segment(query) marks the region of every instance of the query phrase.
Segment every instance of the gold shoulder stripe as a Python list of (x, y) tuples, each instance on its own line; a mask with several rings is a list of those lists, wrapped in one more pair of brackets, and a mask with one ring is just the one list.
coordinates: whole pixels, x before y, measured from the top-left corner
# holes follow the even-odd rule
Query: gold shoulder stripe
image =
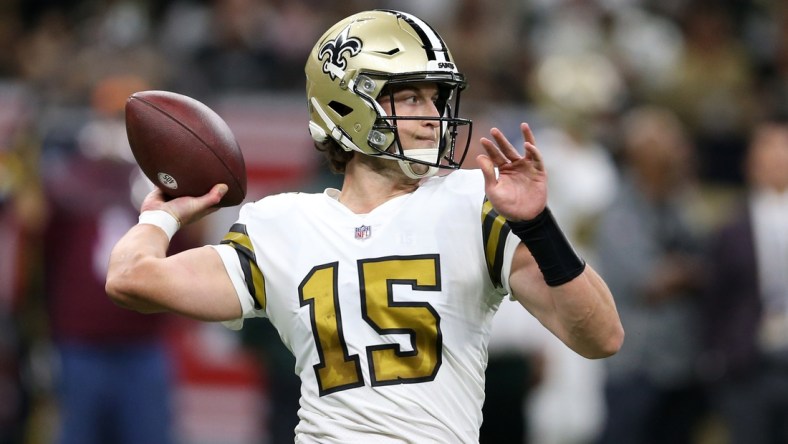
[(240, 261), (248, 291), (253, 297), (256, 309), (266, 309), (265, 279), (262, 272), (257, 264), (253, 245), (246, 230), (246, 226), (242, 224), (234, 224), (220, 243), (229, 245), (235, 249)]
[(510, 230), (505, 218), (497, 214), (492, 205), (485, 196), (482, 208), (481, 216), (483, 243), (485, 250), (485, 255), (489, 276), (496, 287), (502, 287), (502, 277), (501, 277), (506, 239)]

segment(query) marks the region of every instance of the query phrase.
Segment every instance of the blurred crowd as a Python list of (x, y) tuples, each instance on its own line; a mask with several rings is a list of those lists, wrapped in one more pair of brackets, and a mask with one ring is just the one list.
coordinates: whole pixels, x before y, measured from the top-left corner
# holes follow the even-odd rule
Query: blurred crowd
[[(788, 443), (788, 2), (773, 0), (3, 0), (0, 7), (0, 247), (0, 443), (291, 443), (298, 392), (290, 358), (264, 320), (253, 324), (239, 337), (167, 317), (141, 316), (116, 309), (103, 294), (104, 267), (113, 242), (134, 222), (140, 199), (151, 186), (136, 168), (124, 134), (123, 105), (131, 92), (156, 88), (190, 95), (216, 108), (240, 137), (250, 173), (250, 198), (286, 189), (315, 190), (336, 182), (309, 145), (302, 68), (315, 40), (335, 21), (362, 9), (391, 8), (415, 13), (442, 34), (470, 85), (462, 97), (463, 114), (475, 121), (476, 139), (495, 124), (516, 140), (519, 121), (530, 122), (550, 171), (550, 207), (577, 247), (612, 287), (627, 335), (622, 351), (606, 361), (589, 361), (571, 354), (523, 314), (503, 304), (492, 336), (482, 442), (547, 444), (736, 443)], [(203, 398), (233, 413), (212, 420), (229, 422), (220, 434), (190, 431), (171, 392), (185, 381), (219, 376), (226, 389)], [(217, 241), (235, 215), (227, 208), (205, 223), (178, 234), (173, 249)], [(210, 355), (214, 364), (200, 364), (199, 354)], [(260, 390), (252, 399), (243, 390)]]

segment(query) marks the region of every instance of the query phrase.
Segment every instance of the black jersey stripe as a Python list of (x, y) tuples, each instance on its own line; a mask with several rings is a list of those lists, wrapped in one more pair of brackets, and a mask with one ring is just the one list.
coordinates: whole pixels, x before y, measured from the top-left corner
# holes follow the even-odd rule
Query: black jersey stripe
[(483, 243), (485, 250), (485, 256), (489, 275), (495, 286), (500, 288), (502, 284), (503, 255), (505, 250), (505, 244), (510, 229), (504, 217), (497, 214), (489, 200), (485, 197), (482, 208), (481, 218), (482, 228)]
[(247, 289), (254, 299), (256, 309), (265, 309), (266, 305), (265, 282), (264, 275), (257, 264), (252, 242), (248, 235), (245, 224), (234, 224), (230, 229), (221, 242), (234, 248), (238, 256), (243, 273)]

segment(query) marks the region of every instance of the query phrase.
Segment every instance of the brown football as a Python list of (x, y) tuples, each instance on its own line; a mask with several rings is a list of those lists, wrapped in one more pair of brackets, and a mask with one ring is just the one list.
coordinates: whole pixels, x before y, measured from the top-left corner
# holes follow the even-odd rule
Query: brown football
[(190, 97), (172, 92), (151, 90), (133, 93), (128, 99), (125, 106), (125, 120), (128, 139), (136, 161), (146, 176), (170, 198), (185, 196), (203, 196), (217, 183), (225, 183), (230, 188), (218, 205), (224, 207), (238, 205), (244, 200), (247, 188), (246, 170), (243, 155), (234, 135), (228, 125), (217, 113), (201, 102)]

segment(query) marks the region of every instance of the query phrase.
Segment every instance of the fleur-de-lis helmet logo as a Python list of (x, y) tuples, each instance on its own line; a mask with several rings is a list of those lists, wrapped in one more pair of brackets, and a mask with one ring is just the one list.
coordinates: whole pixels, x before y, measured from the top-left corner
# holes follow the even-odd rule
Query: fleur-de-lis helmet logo
[(319, 59), (323, 59), (327, 57), (324, 61), (322, 69), (324, 73), (329, 74), (333, 80), (337, 78), (336, 69), (332, 69), (331, 64), (343, 71), (347, 66), (346, 56), (352, 57), (356, 55), (361, 51), (362, 45), (362, 41), (355, 37), (349, 37), (350, 26), (348, 26), (334, 39), (324, 44), (319, 53)]

